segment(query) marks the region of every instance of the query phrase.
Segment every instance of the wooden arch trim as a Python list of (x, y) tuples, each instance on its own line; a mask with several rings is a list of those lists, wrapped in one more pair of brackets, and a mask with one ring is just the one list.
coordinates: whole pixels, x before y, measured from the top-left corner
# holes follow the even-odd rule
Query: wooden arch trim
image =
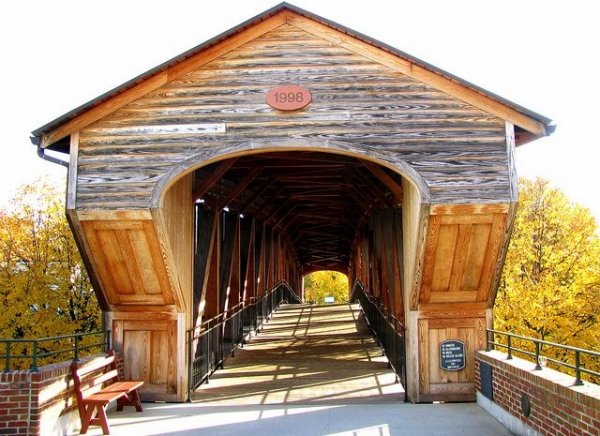
[(150, 203), (151, 209), (160, 209), (165, 194), (172, 185), (182, 177), (200, 168), (219, 161), (255, 154), (297, 151), (311, 151), (344, 155), (352, 157), (388, 168), (401, 176), (416, 187), (419, 194), (420, 204), (430, 204), (430, 191), (426, 182), (420, 174), (405, 161), (384, 154), (373, 147), (365, 147), (357, 148), (347, 143), (336, 141), (330, 141), (326, 139), (296, 140), (282, 138), (275, 146), (271, 140), (257, 140), (238, 145), (234, 149), (230, 146), (215, 147), (197, 154), (182, 162), (161, 177), (154, 188)]

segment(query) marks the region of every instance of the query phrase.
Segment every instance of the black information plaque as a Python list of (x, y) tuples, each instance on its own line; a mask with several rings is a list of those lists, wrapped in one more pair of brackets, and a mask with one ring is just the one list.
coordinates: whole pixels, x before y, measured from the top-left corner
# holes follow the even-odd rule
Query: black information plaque
[(464, 342), (456, 340), (445, 340), (440, 345), (440, 367), (445, 370), (450, 371), (456, 371), (464, 369), (466, 360), (465, 357), (465, 346)]

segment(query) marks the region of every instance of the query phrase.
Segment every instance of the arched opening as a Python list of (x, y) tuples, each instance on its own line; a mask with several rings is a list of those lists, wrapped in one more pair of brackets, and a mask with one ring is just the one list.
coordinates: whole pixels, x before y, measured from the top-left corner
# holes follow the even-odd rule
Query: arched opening
[[(194, 157), (163, 178), (152, 198), (160, 199), (158, 210), (174, 231), (169, 236), (177, 263), (177, 246), (188, 247), (193, 254), (189, 274), (184, 274), (181, 261), (176, 269), (181, 277), (188, 277), (188, 286), (181, 286), (187, 301), (187, 328), (203, 330), (229, 316), (240, 308), (261, 301), (283, 282), (298, 295), (302, 293), (304, 276), (319, 271), (334, 271), (347, 277), (346, 295), (348, 300), (357, 282), (372, 294), (378, 307), (400, 323), (404, 323), (406, 303), (403, 288), (413, 281), (411, 273), (417, 261), (417, 233), (421, 231), (424, 200), (429, 192), (421, 188), (422, 178), (409, 179), (396, 166), (361, 153), (338, 149), (288, 147), (275, 151), (272, 146), (263, 148), (254, 144), (248, 150), (211, 156), (201, 166)], [(231, 326), (223, 327), (223, 340), (229, 340)], [(258, 312), (254, 325), (259, 325), (266, 312)]]
[(309, 303), (321, 305), (326, 304), (333, 304), (348, 303), (350, 298), (350, 284), (347, 275), (337, 271), (327, 270), (313, 272), (304, 276), (303, 281), (303, 285), (302, 296), (303, 300)]
[[(347, 274), (351, 281), (362, 279), (371, 287), (381, 289), (378, 293), (387, 305), (394, 299), (401, 299), (400, 271), (393, 273), (394, 266), (399, 269), (402, 241), (395, 241), (395, 235), (386, 233), (391, 227), (384, 223), (397, 221), (400, 228), (403, 196), (403, 178), (388, 169), (356, 157), (312, 151), (290, 151), (254, 154), (218, 161), (194, 170), (192, 177), (192, 191), (195, 204), (195, 229), (194, 306), (200, 319), (215, 316), (245, 298), (258, 297), (280, 280), (286, 280), (300, 294), (302, 277), (314, 271), (329, 270)], [(377, 258), (366, 266), (361, 264), (361, 257)], [(396, 316), (404, 317), (397, 302)], [(382, 283), (395, 280), (396, 286)], [(387, 247), (385, 242), (398, 242)]]

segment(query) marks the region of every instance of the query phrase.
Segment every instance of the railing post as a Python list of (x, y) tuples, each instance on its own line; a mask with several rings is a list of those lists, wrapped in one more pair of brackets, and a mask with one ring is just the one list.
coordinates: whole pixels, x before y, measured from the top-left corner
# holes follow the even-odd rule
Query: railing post
[(36, 372), (38, 371), (37, 364), (37, 360), (38, 344), (37, 340), (33, 340), (32, 360), (32, 364), (30, 368), (31, 373), (32, 372)]
[(79, 346), (80, 336), (76, 335), (74, 338), (74, 354), (73, 361), (78, 362), (79, 360)]
[(507, 335), (507, 354), (508, 352), (507, 360), (511, 360), (512, 358), (512, 353), (511, 342), (512, 337), (509, 335)]
[(493, 334), (489, 329), (486, 329), (486, 347), (485, 351), (488, 352), (492, 351), (491, 350), (490, 345), (490, 336), (494, 335)]
[(5, 363), (4, 372), (10, 372), (10, 355), (11, 343), (10, 341), (6, 341), (5, 344)]
[(581, 367), (580, 369), (581, 364), (580, 357), (580, 353), (579, 351), (575, 351), (575, 356), (576, 376), (576, 380), (574, 385), (576, 386), (580, 386), (584, 384), (581, 378)]
[(536, 363), (535, 370), (542, 370), (542, 366), (540, 364), (540, 343), (537, 341), (535, 341), (535, 361)]

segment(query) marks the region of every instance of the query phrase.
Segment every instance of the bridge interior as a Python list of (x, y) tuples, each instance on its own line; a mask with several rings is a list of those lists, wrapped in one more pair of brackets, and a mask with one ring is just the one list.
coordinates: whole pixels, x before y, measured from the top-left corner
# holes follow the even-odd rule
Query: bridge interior
[(245, 214), (250, 214), (285, 235), (292, 244), (296, 259), (304, 274), (319, 270), (337, 270), (344, 273), (348, 272), (352, 246), (361, 226), (375, 210), (401, 206), (402, 199), (401, 177), (379, 165), (353, 157), (319, 152), (296, 151), (292, 152), (266, 153), (224, 160), (195, 171), (194, 196), (203, 201), (206, 209), (230, 210)]
[[(195, 233), (194, 306), (196, 324), (224, 313), (241, 302), (262, 296), (279, 281), (286, 280), (298, 294), (302, 291), (302, 277), (314, 271), (333, 270), (349, 275), (351, 285), (357, 278), (366, 281), (370, 288), (384, 289), (387, 294), (380, 297), (392, 310), (390, 300), (397, 300), (395, 316), (402, 318), (399, 265), (402, 240), (389, 247), (386, 259), (385, 244), (399, 237), (400, 219), (403, 190), (401, 176), (375, 163), (347, 155), (310, 151), (293, 151), (253, 153), (219, 161), (195, 170), (192, 174), (192, 192), (196, 207)], [(396, 214), (398, 235), (381, 231), (383, 216), (387, 213), (387, 220), (393, 221)], [(371, 259), (363, 269), (362, 258)], [(395, 275), (391, 270), (392, 262), (396, 267)]]
[(243, 347), (236, 350), (234, 357), (225, 360), (224, 369), (216, 371), (207, 384), (202, 384), (193, 394), (192, 401), (201, 401), (204, 405), (232, 406), (237, 405), (278, 404), (361, 404), (398, 403), (404, 401), (404, 391), (381, 348), (372, 337), (358, 305), (332, 305), (320, 306), (291, 304), (282, 306), (264, 326), (258, 335), (252, 337)]

